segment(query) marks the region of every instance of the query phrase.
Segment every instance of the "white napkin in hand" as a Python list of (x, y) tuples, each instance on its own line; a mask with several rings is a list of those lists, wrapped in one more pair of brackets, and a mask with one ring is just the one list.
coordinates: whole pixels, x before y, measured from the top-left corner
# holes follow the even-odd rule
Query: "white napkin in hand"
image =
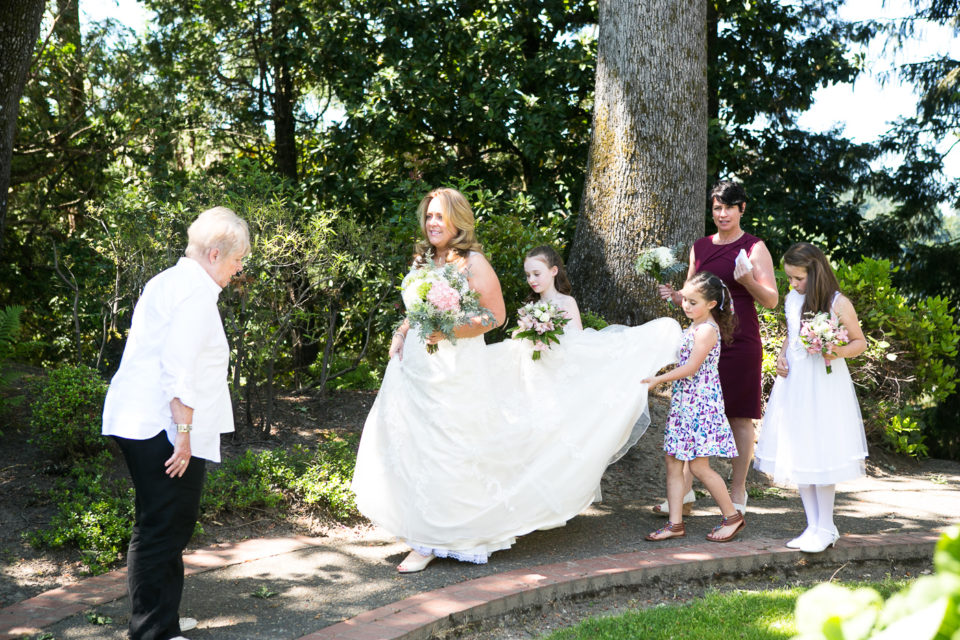
[(740, 250), (735, 259), (735, 265), (743, 265), (748, 272), (752, 270), (753, 268), (752, 264), (749, 259), (744, 249), (740, 249)]

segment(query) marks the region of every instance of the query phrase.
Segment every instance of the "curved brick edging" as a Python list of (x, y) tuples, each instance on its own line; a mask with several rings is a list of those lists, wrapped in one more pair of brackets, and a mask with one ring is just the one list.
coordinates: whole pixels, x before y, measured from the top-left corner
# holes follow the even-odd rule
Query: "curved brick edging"
[[(84, 579), (72, 584), (50, 590), (28, 599), (0, 609), (0, 640), (15, 640), (23, 636), (39, 633), (41, 628), (83, 611), (92, 606), (103, 604), (127, 596), (126, 567), (101, 575)], [(253, 539), (235, 543), (216, 544), (193, 551), (183, 556), (186, 577), (231, 565), (238, 564), (295, 551), (324, 544), (325, 539), (300, 536), (282, 538)]]
[[(643, 583), (653, 578), (687, 578), (715, 572), (751, 572), (773, 563), (783, 564), (798, 561), (805, 554), (785, 548), (783, 539), (758, 538), (722, 545), (713, 543), (679, 546), (551, 564), (482, 577), (421, 594), (378, 608), (304, 636), (300, 640), (427, 640), (440, 632), (518, 609), (545, 604), (558, 598), (587, 594), (614, 587), (627, 587)], [(815, 558), (837, 562), (886, 559), (926, 558), (931, 555), (940, 533), (904, 533), (843, 536), (836, 546)]]

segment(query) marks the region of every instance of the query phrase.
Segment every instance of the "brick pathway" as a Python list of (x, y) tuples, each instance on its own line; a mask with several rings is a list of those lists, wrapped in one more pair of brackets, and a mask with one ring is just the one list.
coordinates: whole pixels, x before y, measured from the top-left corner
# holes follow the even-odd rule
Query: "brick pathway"
[[(99, 576), (88, 578), (72, 584), (48, 591), (0, 610), (0, 640), (17, 640), (23, 636), (39, 633), (42, 628), (94, 606), (125, 597), (127, 593), (126, 572), (123, 568)], [(231, 565), (283, 554), (298, 550), (323, 544), (324, 539), (297, 536), (288, 538), (246, 540), (238, 543), (218, 544), (197, 550), (184, 555), (185, 575), (188, 576)]]
[[(359, 640), (426, 639), (439, 631), (520, 608), (549, 603), (552, 599), (614, 587), (636, 585), (656, 577), (676, 579), (718, 572), (750, 572), (772, 564), (793, 564), (803, 554), (783, 547), (784, 539), (755, 538), (723, 545), (704, 543), (660, 548), (532, 567), (469, 580), (417, 595), (370, 611), (299, 638), (303, 640)], [(126, 572), (122, 569), (44, 593), (0, 610), (0, 640), (14, 640), (96, 605), (126, 596)], [(916, 532), (910, 533), (843, 536), (837, 546), (818, 557), (835, 562), (861, 560), (929, 557), (940, 534)], [(260, 539), (203, 548), (184, 556), (187, 576), (324, 544), (321, 538), (293, 537), (276, 539)]]

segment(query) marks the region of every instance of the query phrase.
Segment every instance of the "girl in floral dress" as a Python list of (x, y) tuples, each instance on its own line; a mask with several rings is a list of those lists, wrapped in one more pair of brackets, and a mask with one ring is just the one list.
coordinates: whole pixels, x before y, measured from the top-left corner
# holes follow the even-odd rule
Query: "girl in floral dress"
[(652, 387), (663, 382), (673, 381), (671, 406), (664, 438), (669, 516), (667, 525), (647, 535), (645, 539), (654, 541), (686, 536), (682, 510), (684, 486), (683, 467), (687, 461), (692, 472), (709, 491), (721, 510), (723, 519), (706, 538), (712, 542), (727, 542), (736, 537), (745, 525), (743, 515), (735, 508), (722, 478), (709, 465), (709, 456), (737, 457), (737, 448), (725, 412), (717, 365), (720, 354), (721, 339), (730, 340), (735, 326), (731, 295), (723, 281), (709, 272), (701, 271), (688, 280), (680, 292), (685, 315), (693, 322), (684, 333), (678, 366), (667, 373), (641, 380)]

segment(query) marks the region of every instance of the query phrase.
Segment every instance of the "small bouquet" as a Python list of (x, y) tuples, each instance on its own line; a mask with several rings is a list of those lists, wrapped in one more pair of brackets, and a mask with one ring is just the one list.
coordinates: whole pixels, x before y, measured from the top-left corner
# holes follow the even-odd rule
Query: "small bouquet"
[[(470, 289), (465, 275), (451, 263), (441, 268), (435, 268), (427, 266), (415, 269), (404, 278), (402, 289), (413, 285), (417, 300), (408, 310), (407, 316), (411, 327), (416, 327), (419, 335), (424, 341), (433, 333), (440, 332), (452, 343), (456, 342), (454, 331), (456, 327), (465, 324), (475, 317), (482, 317), (484, 326), (493, 322), (493, 313), (479, 305), (479, 293)], [(436, 353), (438, 348), (437, 344), (427, 344), (427, 352), (431, 354)]]
[[(799, 340), (806, 349), (808, 353), (821, 355), (833, 353), (835, 348), (849, 343), (847, 330), (826, 312), (806, 312), (806, 319), (801, 322), (799, 333)], [(828, 374), (832, 373), (831, 363), (826, 361), (826, 370)]]
[(532, 360), (539, 360), (542, 352), (549, 348), (551, 343), (559, 343), (559, 335), (564, 333), (563, 327), (569, 320), (558, 306), (551, 302), (541, 300), (526, 304), (518, 310), (518, 319), (519, 331), (514, 334), (513, 339), (528, 339), (533, 341)]
[(682, 250), (682, 245), (676, 245), (672, 247), (656, 247), (643, 250), (637, 258), (634, 265), (636, 273), (650, 275), (657, 283), (672, 279), (677, 275), (683, 273), (687, 268), (687, 264), (676, 258)]

